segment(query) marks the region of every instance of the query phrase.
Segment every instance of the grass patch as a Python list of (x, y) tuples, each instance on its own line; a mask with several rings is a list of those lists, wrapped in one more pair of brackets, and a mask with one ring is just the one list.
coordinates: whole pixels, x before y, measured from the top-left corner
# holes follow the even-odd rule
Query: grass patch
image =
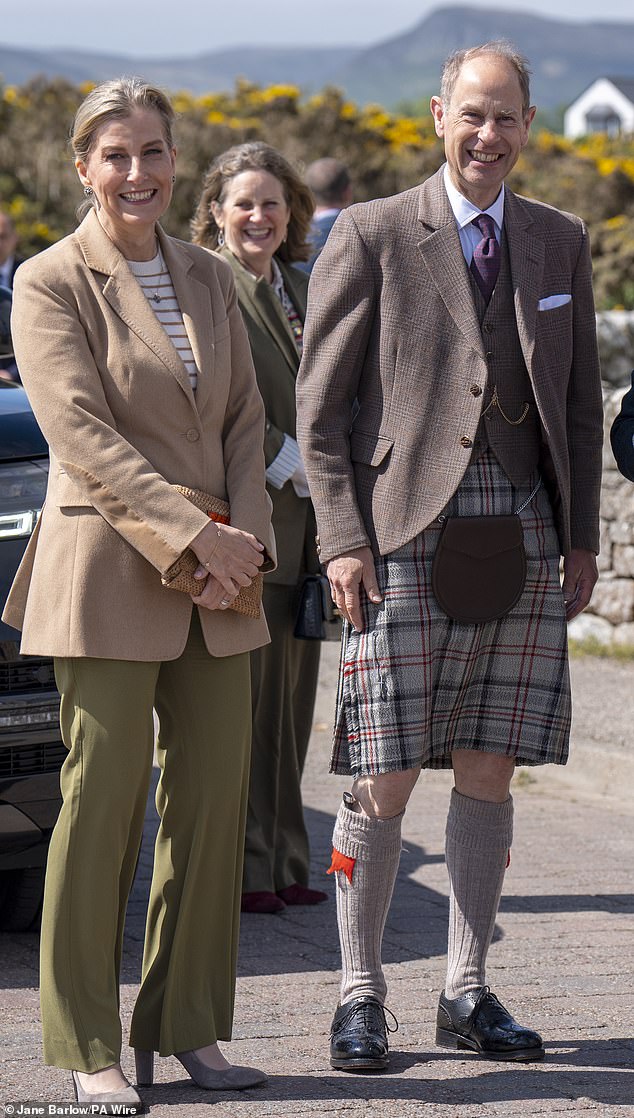
[(627, 644), (607, 643), (602, 642), (593, 635), (582, 639), (569, 639), (569, 652), (572, 657), (590, 656), (613, 659), (619, 661), (634, 661), (634, 645)]
[(513, 779), (513, 784), (517, 787), (526, 787), (536, 783), (536, 776), (535, 778), (527, 768), (521, 768), (515, 772)]

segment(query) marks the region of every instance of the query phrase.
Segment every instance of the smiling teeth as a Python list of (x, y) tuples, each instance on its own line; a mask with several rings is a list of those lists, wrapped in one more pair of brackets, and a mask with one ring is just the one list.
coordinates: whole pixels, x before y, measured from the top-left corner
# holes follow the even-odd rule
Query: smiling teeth
[(497, 161), (500, 156), (496, 153), (486, 153), (478, 151), (472, 151), (471, 154), (472, 158), (480, 162), (491, 163)]
[(132, 201), (141, 200), (146, 200), (152, 197), (153, 193), (153, 190), (145, 190), (147, 191), (135, 192), (128, 193), (121, 196), (126, 200)]

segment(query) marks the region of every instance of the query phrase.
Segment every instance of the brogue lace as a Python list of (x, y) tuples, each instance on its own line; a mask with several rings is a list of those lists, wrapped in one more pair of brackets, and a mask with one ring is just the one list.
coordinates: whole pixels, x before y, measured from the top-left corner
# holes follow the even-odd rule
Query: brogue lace
[[(398, 1032), (399, 1025), (395, 1015), (387, 1007), (383, 1006), (377, 1001), (350, 1002), (350, 1008), (337, 1022), (336, 1026), (332, 1031), (332, 1035), (346, 1027), (354, 1019), (358, 1019), (364, 1030), (370, 1032), (378, 1026), (377, 1016), (380, 1016), (382, 1024), (388, 1034)], [(393, 1026), (387, 1021), (388, 1014), (391, 1019)]]

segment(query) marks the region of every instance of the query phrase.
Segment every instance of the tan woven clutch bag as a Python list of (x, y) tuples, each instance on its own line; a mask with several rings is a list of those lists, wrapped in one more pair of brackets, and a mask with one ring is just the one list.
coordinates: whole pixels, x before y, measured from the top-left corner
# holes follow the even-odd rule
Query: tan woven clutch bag
[[(162, 577), (162, 584), (167, 588), (180, 591), (184, 593), (198, 595), (201, 591), (203, 580), (194, 578), (194, 572), (199, 565), (199, 561), (192, 549), (187, 549)], [(230, 508), (226, 501), (196, 489), (175, 485), (177, 490), (214, 521), (226, 524), (230, 524)], [(260, 619), (261, 607), (263, 576), (259, 573), (248, 587), (242, 587), (229, 608), (249, 618)]]

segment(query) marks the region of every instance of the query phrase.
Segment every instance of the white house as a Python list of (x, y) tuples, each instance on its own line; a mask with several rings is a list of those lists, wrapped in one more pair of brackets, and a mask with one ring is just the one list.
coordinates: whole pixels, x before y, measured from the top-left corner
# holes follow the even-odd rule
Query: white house
[(569, 138), (574, 138), (592, 133), (603, 132), (610, 136), (625, 134), (634, 134), (634, 78), (603, 77), (596, 80), (573, 102), (564, 114), (564, 135)]

